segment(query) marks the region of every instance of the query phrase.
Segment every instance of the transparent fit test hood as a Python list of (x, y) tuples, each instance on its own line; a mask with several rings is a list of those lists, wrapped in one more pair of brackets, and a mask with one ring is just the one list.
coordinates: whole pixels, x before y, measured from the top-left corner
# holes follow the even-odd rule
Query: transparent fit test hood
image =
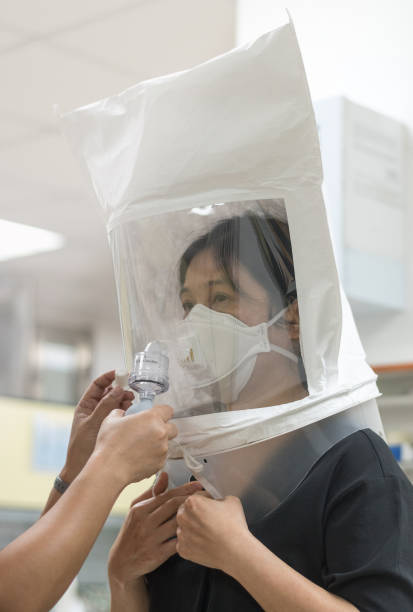
[[(325, 444), (310, 444), (324, 453), (334, 442), (369, 423), (379, 433), (383, 432), (374, 399), (378, 394), (374, 374), (367, 364), (349, 306), (339, 283), (321, 191), (322, 172), (316, 124), (294, 29), (290, 22), (250, 43), (187, 71), (144, 82), (116, 95), (62, 116), (63, 128), (76, 153), (86, 166), (105, 215), (114, 264), (127, 368), (132, 371), (135, 355), (156, 339), (168, 347), (170, 388), (156, 400), (173, 406), (180, 436), (170, 444), (170, 457), (176, 467), (183, 459), (221, 495), (241, 491), (241, 471), (250, 484), (268, 470), (245, 469), (255, 461), (238, 459), (244, 450), (268, 465), (276, 465), (279, 449), (265, 450), (278, 443), (293, 450), (293, 440), (304, 440), (307, 431), (321, 432), (312, 424), (323, 423)], [(231, 455), (245, 467), (230, 471), (227, 460)], [(293, 488), (272, 484), (271, 500), (280, 497), (277, 491)], [(331, 428), (327, 419), (337, 416), (337, 427)], [(219, 473), (234, 476), (220, 481)], [(219, 461), (223, 469), (210, 467)]]

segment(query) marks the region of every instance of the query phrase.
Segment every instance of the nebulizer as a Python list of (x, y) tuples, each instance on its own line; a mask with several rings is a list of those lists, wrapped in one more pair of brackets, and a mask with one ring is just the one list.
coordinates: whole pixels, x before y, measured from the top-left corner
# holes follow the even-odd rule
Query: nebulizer
[(169, 387), (169, 379), (168, 374), (169, 360), (167, 354), (167, 348), (160, 341), (152, 341), (147, 345), (143, 351), (139, 352), (135, 355), (133, 370), (128, 378), (128, 386), (139, 394), (139, 401), (132, 404), (126, 411), (126, 415), (137, 413), (151, 408), (156, 396), (167, 391)]

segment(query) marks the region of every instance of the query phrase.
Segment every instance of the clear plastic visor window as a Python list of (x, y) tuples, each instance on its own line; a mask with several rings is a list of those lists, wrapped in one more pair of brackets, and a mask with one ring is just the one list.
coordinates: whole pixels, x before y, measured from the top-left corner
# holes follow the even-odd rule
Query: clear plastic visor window
[(216, 498), (231, 494), (240, 496), (250, 523), (275, 508), (297, 487), (317, 460), (337, 441), (357, 430), (366, 427), (383, 432), (374, 397), (378, 395), (374, 373), (368, 368), (348, 303), (339, 284), (321, 190), (322, 175), (317, 130), (300, 53), (291, 22), (253, 42), (187, 71), (141, 83), (120, 94), (69, 113), (62, 118), (66, 135), (86, 167), (105, 215), (115, 271), (126, 360), (132, 387), (145, 397), (173, 405), (179, 436), (171, 442), (167, 469), (172, 487), (195, 475)]
[(121, 225), (113, 232), (112, 243), (115, 252), (123, 251), (127, 256), (118, 260), (126, 268), (117, 270), (117, 278), (128, 279), (127, 300), (121, 300), (123, 332), (128, 342), (129, 369), (133, 370), (132, 358), (151, 342), (158, 340), (169, 359), (169, 377), (172, 382), (170, 389), (160, 400), (174, 405), (176, 417), (192, 416), (228, 410), (242, 410), (282, 404), (303, 398), (307, 393), (306, 377), (299, 342), (299, 308), (295, 283), (293, 256), (285, 209), (283, 201), (264, 200), (214, 204), (148, 218)]

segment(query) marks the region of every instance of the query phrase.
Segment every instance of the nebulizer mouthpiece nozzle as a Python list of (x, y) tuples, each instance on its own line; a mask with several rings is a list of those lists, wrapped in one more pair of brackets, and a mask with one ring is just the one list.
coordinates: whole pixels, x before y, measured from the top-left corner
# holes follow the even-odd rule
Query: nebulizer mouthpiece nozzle
[(169, 361), (167, 354), (167, 349), (165, 345), (157, 340), (149, 343), (143, 351), (136, 354), (134, 362), (134, 368), (129, 377), (128, 382), (129, 386), (139, 394), (139, 402), (132, 405), (126, 412), (127, 415), (142, 411), (151, 407), (156, 395), (166, 392), (169, 387), (169, 379), (168, 375)]

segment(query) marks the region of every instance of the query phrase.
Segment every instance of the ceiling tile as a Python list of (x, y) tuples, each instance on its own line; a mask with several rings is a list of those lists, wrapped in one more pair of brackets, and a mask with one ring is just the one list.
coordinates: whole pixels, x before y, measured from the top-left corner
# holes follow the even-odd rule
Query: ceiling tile
[(76, 56), (68, 51), (49, 47), (39, 43), (35, 43), (10, 55), (0, 56), (0, 77), (3, 91), (8, 93), (0, 98), (0, 113), (4, 110), (10, 113), (20, 113), (24, 116), (33, 118), (45, 124), (51, 124), (54, 120), (54, 105), (58, 104), (64, 109), (70, 109), (106, 96), (125, 88), (132, 83), (132, 78), (112, 71), (103, 64), (90, 63), (81, 56)]
[(134, 82), (154, 76), (185, 69), (228, 50), (233, 44), (234, 0), (211, 0), (207, 3), (203, 0), (165, 0), (161, 2), (143, 3), (132, 12), (116, 15), (109, 21), (97, 22), (70, 32), (54, 35), (52, 40), (84, 53), (87, 58), (90, 53), (111, 65), (118, 66), (135, 77)]
[(143, 1), (136, 0), (87, 0), (68, 2), (61, 0), (38, 0), (34, 2), (30, 0), (2, 0), (2, 15), (0, 21), (26, 32), (39, 33), (45, 33), (59, 29), (79, 28), (85, 23), (98, 20), (110, 20), (120, 12), (127, 12), (133, 9)]
[(33, 132), (33, 124), (29, 125), (14, 115), (10, 116), (11, 115), (4, 112), (0, 114), (0, 150), (3, 148), (7, 149), (11, 145), (14, 143), (18, 143), (30, 137)]
[(0, 23), (0, 56), (4, 52), (12, 48), (14, 48), (18, 45), (24, 40), (24, 36), (16, 32), (11, 31), (3, 28)]

